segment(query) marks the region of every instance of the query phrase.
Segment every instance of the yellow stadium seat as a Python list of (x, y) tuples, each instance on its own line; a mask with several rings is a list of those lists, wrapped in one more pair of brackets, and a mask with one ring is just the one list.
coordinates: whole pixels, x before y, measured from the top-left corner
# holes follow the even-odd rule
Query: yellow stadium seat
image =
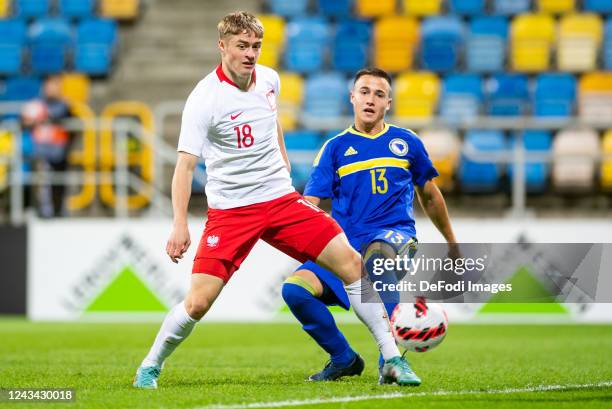
[(281, 46), (274, 44), (264, 43), (261, 50), (261, 54), (259, 58), (258, 63), (259, 64), (270, 67), (275, 69), (279, 67), (279, 63), (281, 51)]
[(531, 72), (535, 72), (547, 70), (550, 64), (550, 51), (556, 36), (555, 27), (555, 22), (552, 16), (541, 14), (523, 14), (514, 19), (511, 26), (511, 60), (513, 69), (520, 71)]
[(436, 179), (436, 183), (442, 190), (447, 191), (452, 190), (454, 186), (453, 179), (454, 174), (457, 167), (461, 146), (457, 134), (449, 130), (443, 129), (427, 130), (418, 133), (439, 175)]
[(612, 190), (612, 129), (609, 129), (604, 136), (602, 146), (602, 154), (603, 156), (601, 170), (601, 185), (603, 189), (608, 190)]
[(140, 4), (140, 0), (100, 0), (100, 14), (104, 17), (121, 20), (133, 20), (137, 18), (139, 14)]
[(9, 131), (5, 130), (0, 130), (0, 193), (6, 190), (8, 186), (8, 178), (9, 162), (10, 158), (13, 154), (13, 148), (14, 150), (13, 141), (13, 135)]
[(409, 72), (400, 75), (397, 79), (394, 88), (395, 95), (394, 99), (395, 103), (395, 115), (400, 118), (416, 118), (427, 119), (432, 117), (436, 109), (438, 99), (440, 91), (440, 82), (438, 78), (434, 73), (428, 72)]
[(90, 92), (90, 80), (88, 76), (78, 73), (68, 73), (62, 75), (61, 83), (62, 95), (68, 100), (83, 103), (88, 103)]
[(404, 10), (405, 13), (411, 15), (423, 16), (427, 16), (436, 15), (441, 13), (441, 0), (403, 0)]
[(5, 18), (9, 16), (10, 12), (11, 0), (0, 0), (0, 18)]
[(298, 113), (302, 104), (304, 89), (303, 79), (299, 74), (290, 72), (282, 72), (279, 74), (281, 87), (279, 102), (279, 119), (284, 130), (296, 130), (299, 120)]
[(389, 15), (393, 15), (396, 11), (396, 7), (395, 0), (357, 0), (355, 7), (357, 14), (362, 17), (369, 17), (367, 18)]
[(612, 72), (594, 72), (583, 75), (579, 83), (578, 109), (580, 118), (589, 121), (600, 121), (612, 118)]
[(558, 69), (566, 71), (583, 71), (595, 69), (597, 60), (598, 51), (602, 42), (603, 34), (603, 24), (601, 19), (598, 15), (591, 13), (568, 15), (562, 18), (559, 25), (558, 61)]
[(570, 12), (575, 10), (575, 0), (537, 0), (538, 10), (545, 13), (561, 13)]
[(414, 50), (419, 40), (419, 25), (416, 19), (410, 17), (398, 16), (380, 18), (375, 24), (374, 31), (374, 64), (381, 69), (394, 73), (407, 70), (412, 67), (414, 56)]
[(282, 17), (275, 15), (259, 15), (258, 17), (264, 28), (264, 38), (261, 55), (259, 61), (260, 64), (274, 68), (278, 68), (281, 53), (282, 53), (284, 41), (285, 22)]

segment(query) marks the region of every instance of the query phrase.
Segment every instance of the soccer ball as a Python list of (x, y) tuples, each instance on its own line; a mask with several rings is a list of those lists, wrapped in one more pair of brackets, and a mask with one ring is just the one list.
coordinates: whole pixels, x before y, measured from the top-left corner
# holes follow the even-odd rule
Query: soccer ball
[(446, 313), (440, 304), (430, 303), (426, 303), (423, 298), (417, 298), (414, 304), (398, 304), (394, 310), (390, 319), (394, 336), (398, 344), (410, 351), (423, 352), (430, 350), (440, 344), (446, 336), (448, 325), (448, 319)]

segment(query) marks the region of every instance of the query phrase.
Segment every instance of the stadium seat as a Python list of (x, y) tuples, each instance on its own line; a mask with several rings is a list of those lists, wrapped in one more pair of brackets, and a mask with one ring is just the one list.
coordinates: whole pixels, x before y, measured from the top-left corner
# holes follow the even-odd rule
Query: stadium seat
[(576, 80), (574, 76), (570, 74), (556, 73), (547, 73), (539, 76), (536, 80), (534, 98), (534, 115), (540, 117), (568, 117), (573, 115), (574, 103), (576, 96)]
[(575, 6), (576, 0), (537, 0), (538, 11), (546, 13), (553, 13), (553, 14), (570, 12), (575, 10)]
[(485, 10), (485, 0), (449, 0), (448, 2), (449, 8), (452, 13), (466, 15), (480, 15), (484, 14)]
[(5, 19), (3, 18), (7, 18), (10, 15), (11, 11), (11, 0), (0, 0), (0, 18)]
[(495, 14), (508, 15), (519, 14), (527, 12), (531, 9), (531, 0), (493, 0), (493, 13)]
[(283, 48), (285, 33), (285, 22), (283, 18), (277, 15), (267, 14), (269, 15), (259, 15), (258, 17), (262, 24), (265, 30), (264, 39), (262, 50), (258, 63), (269, 67), (276, 68), (278, 67)]
[(527, 76), (522, 74), (497, 74), (492, 77), (487, 85), (489, 98), (487, 111), (489, 115), (496, 116), (518, 116), (527, 114), (529, 103), (528, 80)]
[(272, 13), (285, 17), (291, 17), (302, 16), (306, 14), (308, 6), (308, 0), (266, 0), (269, 6)]
[(61, 81), (61, 89), (62, 95), (66, 100), (85, 103), (89, 100), (90, 90), (90, 81), (88, 76), (80, 73), (63, 73)]
[(351, 11), (353, 0), (317, 0), (318, 10), (323, 14), (327, 16), (334, 17), (348, 17), (351, 15)]
[(335, 37), (334, 43), (332, 63), (334, 69), (344, 72), (350, 73), (354, 73), (367, 65), (368, 58), (372, 33), (371, 25), (368, 21), (350, 20), (344, 20), (338, 24)]
[(606, 21), (605, 28), (604, 41), (603, 60), (604, 68), (607, 70), (612, 70), (612, 17)]
[(506, 46), (508, 35), (508, 22), (506, 18), (501, 16), (488, 16), (486, 17), (477, 17), (472, 20), (467, 40), (466, 64), (469, 71), (486, 72), (490, 72), (501, 71), (504, 67), (504, 62), (506, 51)]
[(586, 121), (600, 121), (612, 118), (612, 72), (594, 72), (583, 75), (579, 83), (579, 99), (578, 97), (579, 116)]
[(395, 0), (356, 0), (355, 6), (357, 15), (361, 17), (370, 18), (376, 17), (393, 15), (396, 11), (396, 7)]
[(594, 186), (594, 180), (596, 165), (596, 161), (599, 154), (600, 148), (598, 136), (596, 132), (590, 129), (583, 130), (564, 130), (558, 133), (553, 143), (553, 168), (552, 173), (553, 185), (556, 190), (566, 192), (582, 192), (591, 190)]
[(40, 97), (41, 88), (42, 84), (39, 78), (35, 77), (25, 77), (21, 76), (19, 77), (9, 77), (5, 83), (5, 91), (3, 97), (4, 101), (25, 101)]
[(138, 17), (140, 8), (140, 0), (100, 0), (100, 16), (112, 19), (121, 20), (133, 20)]
[(285, 143), (288, 155), (292, 164), (291, 175), (293, 182), (299, 189), (303, 188), (308, 180), (312, 167), (312, 160), (298, 160), (293, 156), (299, 152), (310, 151), (313, 159), (321, 145), (321, 140), (317, 132), (309, 131), (298, 131), (294, 132), (285, 132)]
[(612, 3), (608, 0), (583, 0), (583, 9), (586, 11), (590, 11), (598, 13), (612, 13)]
[(407, 70), (412, 67), (415, 50), (419, 35), (419, 26), (417, 20), (411, 17), (399, 16), (393, 16), (391, 17), (384, 17), (377, 20), (374, 26), (374, 65), (391, 73), (395, 73)]
[(305, 96), (304, 109), (306, 113), (314, 117), (324, 118), (337, 117), (345, 114), (346, 102), (348, 91), (347, 80), (340, 73), (319, 73), (312, 76), (307, 80), (305, 88)]
[(431, 16), (440, 14), (442, 4), (442, 0), (403, 0), (404, 12), (409, 15), (424, 16)]
[(92, 75), (106, 75), (110, 70), (118, 38), (116, 22), (114, 20), (102, 19), (91, 19), (83, 21), (78, 25), (77, 30), (75, 57), (75, 67), (78, 71)]
[(471, 156), (476, 155), (495, 153), (502, 153), (508, 149), (504, 134), (500, 131), (492, 130), (469, 130), (465, 136), (464, 145), (459, 168), (459, 178), (462, 190), (469, 193), (489, 193), (497, 191), (500, 185), (500, 180), (502, 176), (502, 165), (489, 161), (485, 158)]
[(287, 72), (282, 72), (278, 75), (280, 76), (281, 89), (278, 109), (280, 122), (283, 130), (292, 130), (296, 129), (298, 122), (298, 113), (301, 107), (303, 98), (304, 86), (302, 77), (299, 74)]
[(586, 14), (577, 14), (567, 15), (562, 18), (559, 25), (559, 31), (558, 54), (557, 58), (558, 68), (563, 71), (585, 71), (595, 69), (599, 48), (602, 42), (603, 36), (603, 24), (601, 18), (597, 15), (592, 13)]
[(71, 18), (80, 19), (89, 18), (93, 16), (95, 4), (95, 0), (59, 0), (59, 13), (62, 17), (67, 18)]
[(452, 74), (445, 78), (443, 85), (443, 93), (440, 102), (440, 113), (441, 117), (450, 122), (459, 122), (473, 120), (477, 118), (480, 112), (480, 107), (483, 101), (483, 96), (482, 81), (479, 75), (475, 74)]
[(422, 37), (421, 44), (421, 57), (423, 69), (439, 72), (446, 72), (455, 69), (460, 62), (464, 44), (465, 31), (461, 19), (454, 17), (431, 17), (424, 20), (421, 32)]
[(293, 21), (286, 25), (286, 30), (287, 44), (284, 57), (285, 66), (288, 70), (303, 73), (311, 73), (322, 69), (325, 61), (329, 36), (329, 27), (325, 19), (316, 17), (295, 18)]
[(65, 68), (68, 54), (73, 49), (73, 41), (71, 27), (65, 20), (58, 18), (44, 18), (36, 21), (30, 28), (29, 33), (29, 37), (31, 52), (31, 62), (32, 70), (36, 73), (42, 74), (59, 73)]
[(453, 178), (458, 162), (460, 151), (460, 142), (456, 133), (452, 131), (444, 129), (431, 129), (420, 132), (419, 136), (423, 143), (439, 175), (435, 180), (437, 185), (444, 191), (451, 191), (454, 187), (454, 183)]
[(518, 71), (533, 72), (548, 70), (550, 63), (550, 51), (555, 39), (555, 21), (551, 16), (542, 14), (526, 14), (515, 17), (511, 25), (511, 64), (513, 69)]
[(22, 20), (0, 20), (0, 74), (6, 75), (9, 74), (18, 74), (21, 69), (24, 51), (24, 47), (26, 44), (26, 23)]
[[(547, 186), (547, 181), (550, 170), (550, 165), (544, 161), (527, 161), (524, 167), (524, 178), (526, 185), (527, 192), (532, 193), (540, 193), (545, 191)], [(525, 130), (523, 133), (523, 146), (527, 154), (532, 153), (549, 154), (552, 150), (552, 137), (550, 131), (540, 130)], [(513, 176), (514, 164), (509, 164), (508, 169), (508, 174), (511, 180)], [(511, 146), (514, 147), (516, 140), (513, 138)]]
[(21, 18), (29, 19), (45, 17), (48, 14), (50, 6), (50, 0), (14, 0), (14, 5), (15, 15)]
[(605, 134), (603, 138), (601, 151), (603, 156), (602, 160), (601, 169), (601, 186), (604, 190), (608, 191), (612, 190), (612, 130), (608, 130)]
[(394, 112), (397, 117), (404, 118), (415, 118), (430, 119), (434, 114), (438, 101), (440, 90), (440, 82), (436, 74), (429, 72), (408, 72), (399, 75), (395, 82), (394, 89), (395, 96), (393, 100), (394, 102)]

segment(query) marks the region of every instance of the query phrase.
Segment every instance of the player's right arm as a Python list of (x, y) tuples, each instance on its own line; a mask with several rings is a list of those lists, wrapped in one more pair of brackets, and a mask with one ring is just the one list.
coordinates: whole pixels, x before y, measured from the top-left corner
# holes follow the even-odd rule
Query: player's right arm
[(174, 215), (172, 232), (168, 240), (166, 250), (168, 255), (174, 263), (178, 263), (178, 261), (188, 249), (191, 243), (188, 227), (188, 206), (191, 194), (191, 189), (194, 170), (198, 161), (198, 157), (185, 152), (179, 152), (177, 161), (172, 181), (172, 195), (173, 215)]
[(304, 190), (304, 198), (311, 203), (317, 206), (320, 204), (322, 198), (329, 198), (332, 194), (332, 186), (334, 181), (333, 156), (332, 149), (328, 140), (319, 151), (313, 163), (313, 169)]

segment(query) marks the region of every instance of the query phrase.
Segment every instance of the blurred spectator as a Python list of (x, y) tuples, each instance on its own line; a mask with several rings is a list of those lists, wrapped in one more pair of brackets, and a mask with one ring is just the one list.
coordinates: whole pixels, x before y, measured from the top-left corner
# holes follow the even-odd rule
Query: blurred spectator
[[(68, 133), (62, 124), (70, 115), (68, 104), (63, 99), (61, 95), (61, 78), (57, 75), (51, 75), (45, 81), (43, 87), (43, 94), (40, 99), (30, 101), (24, 105), (22, 112), (22, 123), (24, 131), (24, 139), (31, 138), (34, 145), (33, 155), (34, 163), (34, 169), (43, 172), (61, 172), (66, 171), (70, 137)], [(37, 188), (38, 210), (41, 217), (52, 217), (61, 216), (63, 212), (64, 195), (66, 190), (64, 184), (42, 184)]]

